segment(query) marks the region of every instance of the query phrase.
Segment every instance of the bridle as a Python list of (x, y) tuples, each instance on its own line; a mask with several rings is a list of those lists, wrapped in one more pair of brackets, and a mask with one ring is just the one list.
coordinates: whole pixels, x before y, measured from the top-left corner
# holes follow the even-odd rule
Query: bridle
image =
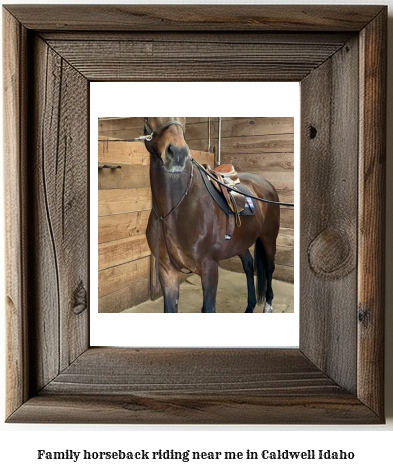
[(183, 125), (179, 122), (175, 120), (170, 121), (166, 122), (162, 125), (155, 129), (156, 130), (152, 129), (148, 122), (148, 118), (143, 119), (145, 120), (144, 132), (148, 134), (143, 136), (135, 140), (140, 140), (151, 141), (154, 135), (164, 130), (170, 126), (173, 125), (177, 125), (181, 127), (183, 131), (183, 134), (185, 134)]
[[(145, 118), (145, 124), (144, 131), (148, 133), (148, 134), (139, 138), (140, 140), (144, 140), (148, 142), (152, 141), (154, 135), (161, 132), (167, 128), (172, 125), (176, 125), (180, 126), (183, 132), (183, 135), (185, 135), (184, 129), (182, 124), (176, 120), (172, 120), (165, 123), (154, 130), (151, 127), (148, 122), (148, 118)], [(156, 209), (155, 209), (153, 204), (153, 210), (160, 221), (164, 220), (175, 211), (184, 199), (190, 190), (194, 174), (194, 166), (192, 166), (189, 181), (185, 191), (180, 200), (166, 215), (160, 216)], [(158, 152), (153, 147), (145, 145), (150, 153), (157, 156), (161, 161), (162, 159)], [(191, 161), (192, 159), (190, 155)]]

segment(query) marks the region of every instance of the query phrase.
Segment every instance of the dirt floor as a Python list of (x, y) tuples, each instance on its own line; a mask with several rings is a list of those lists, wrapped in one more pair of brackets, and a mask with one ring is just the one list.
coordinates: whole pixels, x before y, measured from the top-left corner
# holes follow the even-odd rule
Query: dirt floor
[[(219, 273), (219, 282), (217, 296), (217, 313), (241, 313), (245, 311), (247, 304), (247, 291), (246, 278), (244, 274), (228, 271), (220, 268)], [(197, 313), (201, 312), (202, 302), (202, 291), (200, 278), (196, 275), (193, 275), (184, 282), (180, 288), (179, 313)], [(293, 284), (273, 280), (273, 289), (274, 293), (273, 308), (274, 313), (294, 313), (294, 288)], [(148, 301), (122, 312), (126, 313), (158, 313), (163, 312), (163, 297), (155, 301)], [(256, 313), (263, 312), (263, 307), (257, 305), (254, 311)]]

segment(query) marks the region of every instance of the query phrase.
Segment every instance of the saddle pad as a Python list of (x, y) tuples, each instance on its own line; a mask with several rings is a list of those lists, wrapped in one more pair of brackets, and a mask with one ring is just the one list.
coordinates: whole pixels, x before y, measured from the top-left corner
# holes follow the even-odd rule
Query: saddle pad
[[(208, 191), (214, 200), (225, 213), (227, 215), (234, 214), (230, 209), (223, 195), (216, 189), (203, 171), (199, 170)], [(256, 213), (256, 208), (255, 201), (251, 198), (246, 197), (246, 205), (244, 210), (240, 214), (240, 216), (255, 215)], [(247, 187), (240, 183), (240, 184), (235, 185), (234, 189), (248, 194), (253, 194)]]

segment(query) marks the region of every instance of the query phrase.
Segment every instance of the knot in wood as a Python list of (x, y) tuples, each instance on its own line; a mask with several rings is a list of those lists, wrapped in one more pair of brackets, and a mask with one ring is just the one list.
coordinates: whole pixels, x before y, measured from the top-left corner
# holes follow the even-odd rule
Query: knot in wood
[(355, 266), (355, 259), (351, 244), (351, 240), (344, 231), (328, 228), (319, 233), (311, 243), (308, 248), (308, 255), (310, 267), (317, 276), (329, 279), (339, 279), (349, 274)]
[(87, 305), (87, 293), (82, 281), (81, 281), (74, 292), (73, 297), (73, 313), (77, 315), (81, 313), (86, 309)]

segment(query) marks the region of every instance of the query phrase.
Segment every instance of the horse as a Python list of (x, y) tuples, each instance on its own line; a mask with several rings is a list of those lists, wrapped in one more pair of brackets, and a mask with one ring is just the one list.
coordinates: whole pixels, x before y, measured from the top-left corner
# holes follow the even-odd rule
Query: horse
[[(216, 313), (216, 301), (219, 261), (236, 256), (240, 257), (246, 277), (248, 294), (246, 313), (252, 313), (257, 303), (265, 305), (264, 312), (272, 312), (273, 291), (272, 286), (272, 277), (275, 267), (276, 241), (280, 224), (280, 206), (255, 200), (256, 214), (252, 216), (241, 216), (241, 226), (233, 228), (232, 236), (228, 239), (227, 231), (229, 218), (213, 200), (191, 155), (185, 136), (186, 118), (174, 117), (145, 118), (145, 145), (150, 155), (150, 179), (152, 194), (152, 210), (149, 217), (146, 235), (149, 247), (156, 260), (158, 278), (163, 292), (165, 313), (178, 313), (179, 291), (179, 277), (182, 272), (194, 273), (200, 276), (203, 290), (203, 303), (201, 313)], [(272, 201), (278, 201), (277, 193), (272, 184), (262, 177), (249, 173), (239, 173), (240, 180), (255, 196)], [(255, 243), (254, 259), (248, 249)], [(255, 289), (254, 272), (256, 273), (257, 284)]]

